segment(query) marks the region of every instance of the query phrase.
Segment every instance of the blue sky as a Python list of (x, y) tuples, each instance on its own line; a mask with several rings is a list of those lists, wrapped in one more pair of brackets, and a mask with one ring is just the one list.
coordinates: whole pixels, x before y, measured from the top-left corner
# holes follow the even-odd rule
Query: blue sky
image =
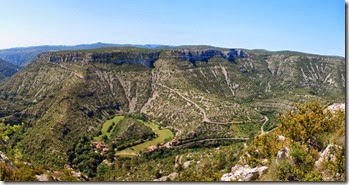
[(179, 45), (194, 45), (201, 44), (232, 48), (262, 49), (273, 50), (293, 50), (320, 54), (344, 56), (345, 48), (345, 0), (122, 0), (1, 0), (0, 5), (0, 49), (13, 47), (39, 45), (70, 45), (99, 42), (127, 44), (156, 44)]

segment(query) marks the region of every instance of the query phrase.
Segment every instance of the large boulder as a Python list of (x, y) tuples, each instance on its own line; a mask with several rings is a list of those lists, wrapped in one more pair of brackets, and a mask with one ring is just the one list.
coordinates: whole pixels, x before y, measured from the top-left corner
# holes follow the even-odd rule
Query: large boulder
[(0, 152), (0, 162), (5, 162), (7, 166), (8, 165), (11, 169), (14, 169), (15, 168), (13, 164), (9, 158), (8, 158), (6, 154), (1, 151)]
[(334, 174), (332, 170), (328, 166), (328, 162), (332, 163), (337, 161), (336, 153), (343, 149), (341, 148), (343, 147), (333, 144), (329, 144), (325, 149), (324, 151), (320, 152), (320, 156), (318, 160), (314, 163), (315, 168), (321, 172), (323, 180), (325, 181), (329, 181), (341, 179), (341, 174), (337, 173), (338, 174)]
[(48, 175), (46, 174), (43, 174), (39, 175), (35, 175), (35, 176), (38, 182), (39, 181), (48, 181)]
[(279, 150), (276, 157), (276, 161), (284, 160), (288, 158), (289, 158), (290, 149), (287, 147), (282, 148), (284, 149)]
[(258, 178), (265, 173), (268, 168), (267, 166), (264, 166), (253, 168), (247, 165), (243, 166), (237, 165), (233, 167), (232, 168), (231, 173), (224, 174), (221, 178), (221, 181), (250, 181), (258, 179)]
[(163, 176), (157, 179), (152, 180), (154, 181), (175, 181), (173, 180), (177, 177), (178, 173), (174, 172), (166, 176)]
[(329, 108), (325, 109), (326, 110), (328, 110), (333, 113), (340, 110), (343, 111), (345, 111), (345, 103), (335, 103), (333, 104), (327, 107)]
[(318, 167), (324, 163), (326, 161), (335, 161), (336, 159), (335, 155), (333, 153), (334, 150), (338, 148), (339, 148), (339, 146), (332, 144), (331, 144), (327, 146), (324, 151), (320, 153), (320, 155), (319, 159), (315, 162), (315, 166)]

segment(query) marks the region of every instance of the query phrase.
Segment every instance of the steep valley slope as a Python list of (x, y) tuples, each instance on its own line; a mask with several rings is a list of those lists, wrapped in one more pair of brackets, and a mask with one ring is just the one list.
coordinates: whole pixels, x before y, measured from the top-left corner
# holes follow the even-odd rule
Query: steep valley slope
[(162, 126), (174, 130), (176, 139), (182, 142), (188, 142), (202, 139), (225, 138), (247, 138), (258, 133), (266, 117), (285, 110), (291, 110), (295, 102), (320, 98), (329, 102), (344, 102), (345, 90), (345, 58), (323, 56), (292, 52), (271, 52), (259, 50), (230, 49), (193, 46), (165, 49), (115, 48), (42, 53), (35, 61), (0, 85), (1, 104), (0, 115), (8, 123), (22, 122), (26, 125), (16, 143), (26, 158), (35, 163), (56, 167), (61, 167), (68, 162), (67, 153), (82, 136), (90, 136), (99, 130), (104, 122), (112, 116), (133, 113), (142, 113)]
[(19, 67), (8, 62), (3, 60), (0, 57), (0, 84), (1, 82), (1, 81), (11, 76), (16, 73), (19, 69)]

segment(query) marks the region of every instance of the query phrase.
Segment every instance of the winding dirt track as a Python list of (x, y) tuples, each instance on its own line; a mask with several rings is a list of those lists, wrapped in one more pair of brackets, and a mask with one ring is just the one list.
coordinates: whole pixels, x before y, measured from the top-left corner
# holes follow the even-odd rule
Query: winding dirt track
[(192, 141), (185, 143), (174, 146), (171, 146), (171, 148), (176, 148), (181, 147), (187, 145), (189, 145), (195, 143), (210, 141), (226, 140), (247, 140), (250, 138), (207, 138), (209, 139), (204, 139)]
[(265, 133), (264, 130), (264, 125), (269, 121), (268, 117), (264, 116), (265, 120), (261, 127), (261, 135)]
[[(155, 83), (155, 85), (157, 85), (161, 87), (169, 90), (169, 91), (173, 92), (179, 96), (186, 101), (192, 104), (197, 108), (199, 109), (203, 116), (203, 117), (202, 121), (208, 123), (224, 125), (235, 123), (243, 123), (247, 121), (240, 121), (222, 122), (212, 121), (208, 118), (206, 113), (205, 110), (196, 103), (176, 90), (160, 83)], [(247, 140), (250, 138), (207, 138), (209, 139), (204, 139), (193, 141), (191, 141), (187, 143), (180, 144), (176, 146), (170, 146), (168, 142), (163, 146), (166, 146), (168, 148), (175, 148), (180, 147), (191, 144), (201, 142), (209, 141), (228, 140)], [(268, 117), (264, 116), (264, 120), (265, 120), (261, 127), (261, 134), (264, 134), (264, 125), (269, 121)]]
[(246, 123), (246, 121), (236, 121), (226, 122), (212, 121), (208, 118), (206, 113), (205, 110), (196, 103), (182, 94), (176, 90), (162, 84), (158, 83), (155, 84), (159, 86), (160, 86), (166, 89), (170, 90), (170, 91), (175, 93), (183, 99), (192, 104), (199, 109), (203, 116), (203, 117), (202, 121), (208, 123), (224, 125), (235, 123), (235, 124), (240, 123)]

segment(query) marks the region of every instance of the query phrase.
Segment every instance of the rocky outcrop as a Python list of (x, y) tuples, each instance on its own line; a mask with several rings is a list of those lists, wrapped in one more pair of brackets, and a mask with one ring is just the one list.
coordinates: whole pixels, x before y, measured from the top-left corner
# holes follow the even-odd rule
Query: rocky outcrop
[(0, 162), (5, 162), (6, 164), (7, 165), (13, 169), (15, 168), (13, 165), (13, 164), (7, 156), (6, 154), (1, 151), (0, 152)]
[(178, 173), (174, 172), (166, 176), (163, 176), (157, 179), (152, 180), (154, 181), (172, 181), (177, 177)]
[(39, 181), (48, 181), (48, 175), (46, 174), (43, 174), (39, 175), (35, 175), (35, 176), (38, 182)]
[(343, 111), (345, 111), (345, 103), (335, 103), (333, 104), (327, 107), (329, 108), (325, 109), (328, 110), (333, 113), (340, 110)]
[(285, 141), (286, 139), (286, 137), (282, 135), (277, 135), (277, 140), (280, 141)]
[(185, 60), (194, 63), (198, 61), (202, 61), (206, 62), (210, 59), (214, 57), (223, 58), (228, 60), (232, 62), (237, 58), (246, 58), (250, 56), (247, 53), (242, 50), (232, 49), (227, 50), (229, 51), (224, 51), (217, 49), (213, 48), (203, 49), (194, 49), (190, 48), (192, 49), (176, 49), (171, 51), (171, 56), (180, 60)]
[(233, 167), (232, 166), (231, 173), (224, 174), (221, 178), (221, 181), (252, 181), (257, 179), (265, 173), (268, 169), (268, 167), (266, 166), (264, 166), (252, 168), (249, 166), (247, 165), (243, 166), (237, 165)]
[(287, 159), (288, 157), (289, 159), (290, 149), (287, 147), (284, 148), (278, 151), (276, 158), (276, 160), (277, 162), (283, 160)]
[(225, 58), (229, 60), (230, 61), (232, 61), (236, 59), (234, 58), (246, 58), (250, 57), (249, 54), (248, 55), (245, 51), (238, 49), (230, 49), (229, 51), (224, 53)]
[(319, 159), (315, 162), (315, 166), (318, 167), (319, 167), (326, 161), (335, 161), (336, 159), (335, 154), (334, 156), (334, 151), (341, 148), (339, 147), (341, 146), (333, 145), (335, 144), (331, 144), (327, 146), (324, 151), (320, 153), (320, 155)]
[(345, 177), (340, 177), (344, 175), (345, 174), (341, 174), (336, 171), (333, 171), (331, 164), (337, 163), (335, 162), (341, 159), (338, 159), (336, 154), (342, 150), (342, 147), (338, 145), (333, 144), (329, 144), (325, 149), (324, 151), (320, 152), (320, 156), (318, 160), (315, 162), (314, 166), (322, 175), (323, 180), (326, 181), (330, 181), (342, 179)]
[(183, 163), (183, 168), (186, 169), (188, 168), (192, 161), (187, 161)]

